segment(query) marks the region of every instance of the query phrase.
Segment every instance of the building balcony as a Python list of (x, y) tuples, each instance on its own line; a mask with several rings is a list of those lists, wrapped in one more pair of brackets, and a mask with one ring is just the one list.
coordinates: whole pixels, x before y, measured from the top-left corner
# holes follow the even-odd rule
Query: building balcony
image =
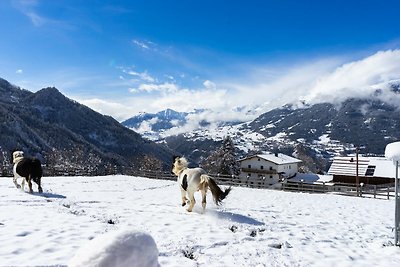
[(262, 169), (246, 168), (241, 168), (241, 172), (253, 173), (264, 174), (278, 174), (277, 170), (273, 169), (272, 170), (266, 169)]

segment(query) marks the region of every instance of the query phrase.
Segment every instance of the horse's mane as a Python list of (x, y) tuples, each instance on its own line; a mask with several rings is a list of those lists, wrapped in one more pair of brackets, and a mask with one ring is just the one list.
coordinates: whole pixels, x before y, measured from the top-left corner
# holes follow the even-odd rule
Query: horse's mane
[(176, 158), (174, 163), (173, 172), (177, 175), (183, 170), (187, 168), (188, 168), (188, 162), (186, 158), (184, 157), (179, 157), (177, 158)]
[(181, 157), (180, 159), (179, 157), (180, 166), (184, 168), (183, 169), (187, 168), (189, 163), (185, 157)]

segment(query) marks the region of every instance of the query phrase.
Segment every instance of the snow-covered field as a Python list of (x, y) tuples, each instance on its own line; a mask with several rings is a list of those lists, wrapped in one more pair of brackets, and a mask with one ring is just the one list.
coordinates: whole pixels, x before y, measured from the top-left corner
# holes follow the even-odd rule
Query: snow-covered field
[(159, 252), (158, 261), (161, 266), (400, 266), (400, 248), (393, 246), (394, 201), (358, 198), (326, 194), (308, 194), (235, 187), (222, 206), (218, 207), (213, 204), (209, 194), (207, 211), (201, 214), (200, 195), (195, 195), (198, 201), (193, 212), (189, 213), (180, 206), (180, 192), (175, 182), (124, 176), (107, 176), (103, 177), (43, 177), (43, 187), (45, 192), (41, 195), (24, 193), (14, 188), (11, 178), (0, 178), (0, 266), (67, 265), (80, 248), (107, 232), (112, 234), (121, 230), (145, 232), (153, 237)]

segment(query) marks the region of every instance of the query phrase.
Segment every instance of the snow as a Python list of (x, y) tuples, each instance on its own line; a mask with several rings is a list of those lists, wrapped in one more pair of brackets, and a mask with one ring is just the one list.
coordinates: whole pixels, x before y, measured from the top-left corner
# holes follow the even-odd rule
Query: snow
[(327, 145), (329, 144), (331, 140), (328, 134), (324, 134), (319, 137), (319, 142), (322, 144)]
[(321, 183), (326, 182), (324, 183), (331, 182), (333, 179), (333, 175), (322, 175), (310, 173), (297, 173), (294, 177), (289, 179), (289, 181), (294, 182), (302, 182), (311, 184), (316, 183)]
[(275, 153), (266, 153), (264, 154), (260, 154), (256, 155), (256, 156), (279, 165), (284, 164), (299, 163), (302, 161), (300, 160), (278, 152), (276, 156)]
[(385, 156), (390, 159), (394, 161), (400, 161), (400, 142), (395, 142), (387, 145), (385, 151)]
[(368, 157), (369, 161), (369, 165), (374, 166), (376, 166), (375, 171), (373, 176), (376, 177), (380, 177), (395, 178), (395, 167), (393, 166), (393, 162), (383, 157)]
[(158, 267), (158, 250), (154, 240), (151, 236), (145, 233), (126, 230), (118, 232), (112, 232), (99, 236), (88, 242), (85, 246), (80, 249), (69, 263), (68, 266), (73, 267), (108, 267), (106, 266), (121, 267), (127, 266), (136, 267)]
[[(312, 194), (234, 187), (222, 206), (216, 207), (209, 194), (206, 212), (202, 215), (201, 196), (196, 194), (197, 203), (192, 213), (188, 213), (180, 204), (180, 192), (175, 181), (154, 180), (137, 177), (117, 175), (93, 177), (43, 177), (44, 194), (27, 194), (15, 188), (11, 178), (0, 178), (0, 266), (73, 265), (75, 259), (89, 258), (96, 253), (103, 260), (128, 251), (147, 250), (141, 254), (147, 259), (156, 259), (154, 251), (158, 250), (158, 264), (162, 266), (400, 266), (400, 248), (393, 246), (394, 200), (359, 198), (330, 194)], [(144, 238), (145, 244), (135, 247), (139, 238)], [(121, 248), (120, 244), (128, 244), (128, 248)]]

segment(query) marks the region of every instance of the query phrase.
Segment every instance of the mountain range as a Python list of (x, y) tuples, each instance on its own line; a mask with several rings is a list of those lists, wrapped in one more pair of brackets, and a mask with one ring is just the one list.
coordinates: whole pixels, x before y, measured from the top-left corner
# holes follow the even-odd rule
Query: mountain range
[(4, 79), (0, 79), (0, 171), (7, 172), (10, 168), (11, 151), (16, 149), (24, 151), (26, 155), (38, 157), (48, 169), (66, 169), (84, 170), (90, 173), (123, 173), (126, 168), (133, 169), (140, 169), (142, 165), (154, 163), (157, 168), (168, 168), (173, 152), (162, 144), (158, 144), (143, 138), (137, 133), (128, 129), (111, 117), (100, 114), (85, 106), (64, 96), (55, 88), (45, 88), (34, 93), (20, 88), (11, 84)]
[[(400, 140), (400, 116), (399, 105), (392, 99), (400, 99), (399, 83), (391, 83), (389, 92), (378, 89), (371, 95), (360, 98), (349, 98), (340, 103), (297, 104), (286, 105), (259, 115), (252, 120), (244, 122), (230, 121), (215, 123), (207, 120), (207, 110), (196, 110), (192, 112), (178, 112), (170, 109), (152, 114), (142, 113), (121, 123), (109, 116), (103, 115), (66, 97), (53, 87), (45, 88), (34, 93), (11, 84), (4, 79), (0, 79), (0, 171), (11, 173), (10, 154), (12, 150), (21, 149), (28, 155), (39, 157), (48, 170), (83, 170), (89, 173), (98, 174), (124, 172), (128, 170), (148, 168), (169, 170), (172, 154), (186, 155), (193, 164), (198, 164), (219, 147), (226, 136), (230, 136), (236, 147), (238, 158), (253, 154), (267, 151), (280, 152), (300, 158), (303, 162), (302, 171), (325, 172), (333, 156), (354, 154), (357, 147), (362, 154), (383, 155), (386, 144)], [(202, 118), (197, 123), (198, 129), (188, 130), (187, 125), (193, 122), (193, 118)], [(384, 101), (389, 97), (392, 101)]]
[[(158, 113), (157, 120), (163, 122), (163, 127), (152, 128), (151, 121), (146, 121), (146, 116), (135, 117), (136, 126), (147, 122), (148, 133), (142, 133), (148, 138), (160, 137), (157, 142), (165, 144), (171, 149), (183, 154), (199, 163), (221, 144), (222, 139), (226, 136), (230, 136), (235, 144), (239, 158), (251, 154), (266, 151), (280, 152), (295, 156), (303, 160), (303, 171), (325, 172), (334, 156), (354, 154), (356, 149), (363, 154), (383, 155), (386, 145), (391, 142), (400, 140), (400, 111), (399, 107), (384, 101), (382, 90), (377, 89), (374, 94), (363, 98), (350, 98), (340, 103), (321, 103), (310, 105), (288, 105), (263, 113), (253, 120), (248, 122), (233, 122), (211, 128), (207, 125), (191, 131), (177, 135), (163, 136), (159, 133), (167, 133), (171, 127), (177, 127), (173, 124), (168, 124), (168, 118), (161, 116), (164, 112)], [(399, 83), (392, 83), (390, 93), (395, 97), (400, 97)], [(170, 110), (166, 113), (179, 114), (183, 128), (185, 114)]]

